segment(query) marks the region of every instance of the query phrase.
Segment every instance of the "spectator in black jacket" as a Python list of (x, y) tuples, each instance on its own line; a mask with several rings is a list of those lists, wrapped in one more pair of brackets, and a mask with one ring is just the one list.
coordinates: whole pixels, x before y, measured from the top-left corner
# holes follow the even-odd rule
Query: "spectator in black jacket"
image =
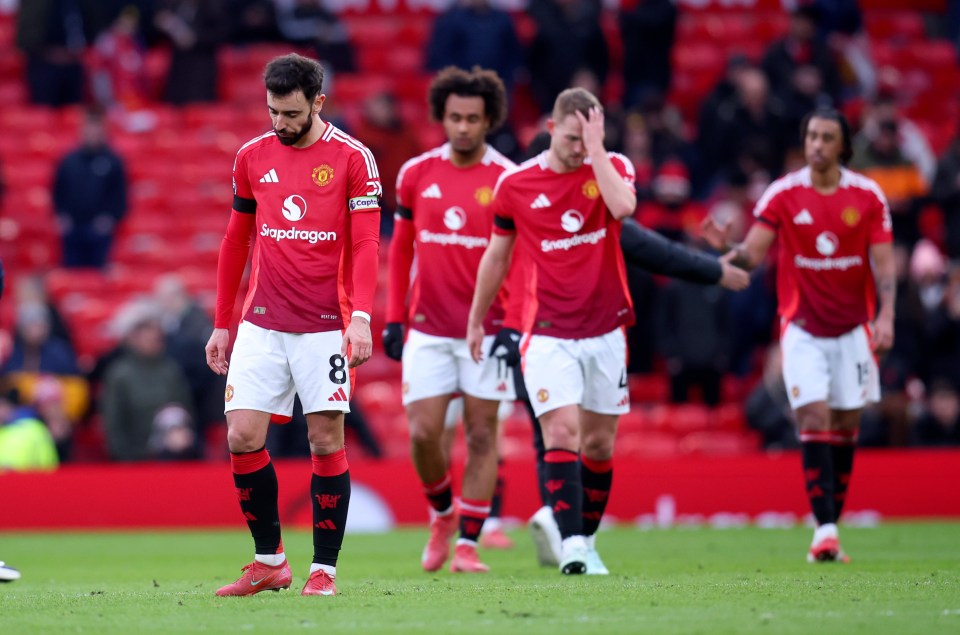
[(53, 204), (60, 226), (63, 250), (63, 267), (103, 267), (106, 263), (117, 225), (127, 212), (127, 176), (123, 160), (108, 144), (102, 114), (97, 111), (89, 111), (83, 124), (81, 145), (63, 158), (57, 168), (53, 186)]

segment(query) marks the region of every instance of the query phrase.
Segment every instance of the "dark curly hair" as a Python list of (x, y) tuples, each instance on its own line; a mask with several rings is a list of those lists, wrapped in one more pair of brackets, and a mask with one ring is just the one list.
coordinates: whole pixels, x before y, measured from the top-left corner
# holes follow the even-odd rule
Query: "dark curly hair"
[(264, 79), (267, 90), (277, 96), (286, 96), (298, 90), (302, 91), (308, 103), (313, 101), (323, 88), (324, 70), (320, 63), (315, 60), (292, 53), (275, 58), (266, 65), (264, 73)]
[(430, 84), (428, 91), (428, 102), (432, 119), (439, 122), (443, 120), (447, 98), (452, 94), (462, 97), (481, 97), (484, 102), (484, 111), (490, 122), (490, 130), (496, 129), (505, 121), (507, 112), (505, 86), (496, 72), (476, 66), (469, 72), (452, 65), (441, 70)]
[(834, 121), (838, 123), (841, 129), (843, 140), (843, 146), (839, 156), (841, 165), (845, 165), (849, 162), (853, 155), (851, 128), (845, 116), (839, 111), (833, 108), (825, 106), (821, 106), (807, 114), (803, 119), (800, 126), (800, 138), (801, 144), (805, 143), (807, 131), (811, 119), (816, 118)]

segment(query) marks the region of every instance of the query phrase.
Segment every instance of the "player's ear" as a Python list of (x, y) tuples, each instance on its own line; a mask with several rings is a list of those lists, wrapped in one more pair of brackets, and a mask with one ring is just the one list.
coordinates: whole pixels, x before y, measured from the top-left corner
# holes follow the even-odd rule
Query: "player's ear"
[(320, 113), (324, 102), (326, 97), (323, 93), (317, 95), (314, 102), (312, 110), (312, 114), (316, 115)]

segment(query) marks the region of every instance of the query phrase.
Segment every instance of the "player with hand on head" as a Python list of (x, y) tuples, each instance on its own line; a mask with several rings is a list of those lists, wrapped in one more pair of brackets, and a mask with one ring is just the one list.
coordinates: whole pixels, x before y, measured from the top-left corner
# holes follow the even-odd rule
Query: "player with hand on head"
[[(404, 163), (397, 178), (398, 204), (388, 258), (387, 326), (383, 335), (384, 349), (392, 359), (402, 359), (403, 395), (410, 430), (412, 458), (431, 508), (430, 536), (420, 559), (425, 571), (438, 571), (449, 557), (449, 542), (460, 529), (450, 569), (455, 572), (484, 572), (489, 569), (478, 558), (476, 546), (485, 519), (489, 514), (497, 476), (497, 413), (500, 401), (515, 399), (512, 371), (494, 355), (480, 365), (473, 363), (465, 338), (467, 318), (479, 263), (491, 232), (493, 188), (501, 174), (515, 165), (485, 142), (486, 134), (500, 126), (506, 117), (506, 97), (503, 83), (494, 72), (476, 67), (470, 72), (450, 66), (439, 72), (429, 87), (428, 98), (432, 117), (442, 124), (448, 142)], [(443, 444), (445, 415), (452, 396), (462, 393), (467, 454), (459, 506), (455, 504), (450, 472)], [(503, 310), (484, 311), (483, 320), (490, 329), (498, 329)], [(409, 325), (404, 343), (404, 324)]]
[[(716, 285), (732, 291), (741, 291), (749, 285), (750, 278), (747, 272), (731, 264), (732, 252), (716, 258), (668, 239), (628, 218), (623, 221), (620, 246), (626, 263), (652, 273), (704, 285)], [(558, 566), (560, 559), (560, 534), (548, 498), (545, 480), (544, 458), (546, 451), (540, 426), (535, 414), (521, 374), (516, 373), (517, 398), (525, 404), (533, 424), (533, 439), (536, 452), (538, 484), (542, 506), (530, 519), (529, 524), (539, 563), (543, 566)], [(496, 343), (508, 350), (504, 358), (510, 366), (519, 365), (521, 359), (520, 340), (521, 317), (523, 313), (522, 300), (518, 303), (509, 302), (503, 328), (497, 333)], [(587, 574), (604, 574), (609, 573), (596, 558), (588, 561)]]
[(481, 261), (467, 327), (467, 339), (473, 359), (479, 362), (488, 355), (484, 319), (508, 272), (515, 245), (525, 270), (523, 332), (531, 333), (525, 350), (523, 375), (546, 442), (545, 469), (548, 497), (562, 535), (561, 573), (586, 574), (589, 559), (598, 558), (593, 542), (610, 494), (615, 433), (619, 416), (630, 409), (626, 378), (626, 343), (624, 328), (635, 320), (627, 288), (625, 266), (619, 244), (622, 220), (635, 212), (634, 169), (628, 158), (604, 149), (603, 109), (594, 95), (581, 88), (564, 90), (557, 98), (547, 127), (551, 137), (549, 149), (502, 175), (494, 193), (494, 232)]
[[(276, 474), (265, 444), (272, 413), (289, 418), (298, 393), (306, 416), (312, 461), (313, 561), (302, 595), (335, 595), (336, 564), (342, 544), (350, 497), (350, 478), (344, 446), (344, 418), (355, 383), (353, 369), (367, 360), (372, 352), (370, 317), (378, 270), (380, 178), (374, 158), (366, 147), (319, 116), (324, 103), (322, 67), (316, 61), (292, 54), (273, 59), (265, 68), (266, 104), (274, 129), (240, 147), (233, 169), (234, 194), (233, 209), (220, 252), (215, 327), (206, 347), (207, 364), (215, 373), (227, 375), (225, 403), (231, 463), (237, 495), (255, 544), (255, 557), (238, 580), (217, 590), (217, 596), (242, 596), (289, 587), (293, 578), (282, 547)], [(232, 311), (254, 231), (258, 233), (253, 252), (252, 274), (230, 363), (226, 360)]]
[(851, 133), (845, 117), (835, 109), (821, 108), (809, 113), (800, 124), (806, 166), (771, 183), (754, 207), (755, 222), (740, 245), (726, 245), (725, 229), (708, 217), (703, 223), (702, 234), (716, 248), (732, 251), (734, 264), (750, 269), (762, 263), (775, 237), (780, 237), (777, 271), (778, 307), (785, 384), (799, 430), (806, 491), (817, 525), (807, 557), (810, 562), (848, 561), (840, 545), (837, 526), (851, 477), (857, 432), (863, 407), (880, 399), (880, 387), (876, 357), (892, 347), (896, 288), (890, 211), (885, 196), (875, 181), (844, 167), (852, 156)]

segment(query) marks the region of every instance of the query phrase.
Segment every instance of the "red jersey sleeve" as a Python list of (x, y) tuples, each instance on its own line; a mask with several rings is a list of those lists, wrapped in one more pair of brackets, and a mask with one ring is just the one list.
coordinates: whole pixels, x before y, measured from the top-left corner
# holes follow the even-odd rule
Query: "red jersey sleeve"
[(756, 204), (753, 213), (754, 217), (768, 226), (774, 229), (779, 228), (782, 222), (783, 206), (783, 197), (779, 195), (782, 190), (772, 184), (760, 198)]
[(491, 211), (493, 215), (493, 233), (505, 235), (510, 235), (515, 233), (515, 228), (513, 211), (513, 207), (510, 203), (509, 196), (509, 185), (505, 185), (508, 172), (504, 172), (499, 178), (494, 189), (493, 200), (491, 204)]
[(887, 243), (893, 241), (892, 228), (892, 219), (888, 203), (886, 197), (878, 186), (874, 192), (877, 198), (877, 202), (872, 210), (871, 219), (871, 224), (869, 232), (869, 244)]
[(349, 166), (348, 209), (350, 216), (352, 244), (353, 309), (371, 314), (378, 275), (379, 253), (380, 197), (382, 193), (382, 186), (374, 159), (369, 151), (352, 153)]
[(636, 178), (636, 172), (632, 162), (625, 156), (619, 153), (613, 152), (609, 152), (608, 154), (614, 167), (624, 181), (631, 189), (635, 194), (636, 190), (635, 184)]

